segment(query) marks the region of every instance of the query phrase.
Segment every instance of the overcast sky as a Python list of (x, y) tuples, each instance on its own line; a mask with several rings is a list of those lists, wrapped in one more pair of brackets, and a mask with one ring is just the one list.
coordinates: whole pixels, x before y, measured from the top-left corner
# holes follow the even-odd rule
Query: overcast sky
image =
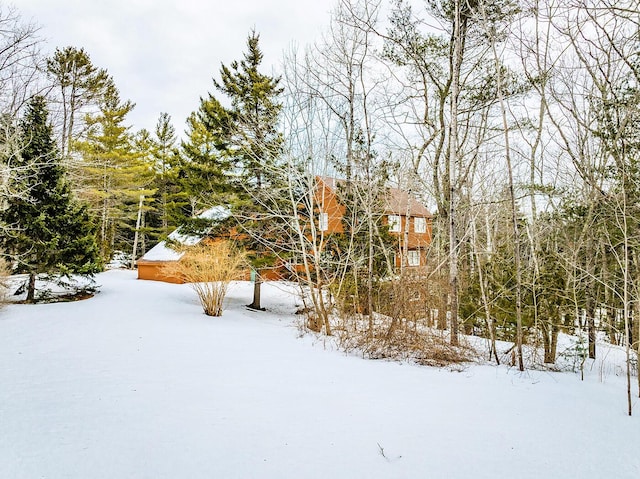
[(143, 127), (153, 131), (160, 112), (169, 112), (179, 135), (184, 132), (187, 115), (198, 108), (200, 97), (213, 90), (212, 77), (218, 77), (221, 62), (227, 64), (241, 57), (245, 50), (247, 34), (254, 27), (261, 37), (261, 47), (265, 55), (263, 72), (270, 73), (279, 67), (283, 52), (293, 44), (302, 46), (313, 41), (328, 24), (332, 0), (91, 0), (17, 0), (15, 4), (25, 21), (31, 20), (41, 26), (40, 34), (46, 41), (47, 54), (65, 46), (84, 47), (97, 67), (105, 68), (113, 76), (122, 97), (137, 104), (128, 119), (135, 131)]

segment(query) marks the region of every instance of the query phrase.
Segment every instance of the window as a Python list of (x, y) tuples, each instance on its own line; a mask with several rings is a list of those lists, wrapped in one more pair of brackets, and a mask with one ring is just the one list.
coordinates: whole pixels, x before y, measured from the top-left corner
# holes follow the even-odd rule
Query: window
[(319, 229), (320, 231), (324, 231), (328, 230), (328, 213), (324, 212), (321, 212), (318, 219), (319, 223)]
[(408, 262), (408, 266), (420, 266), (420, 254), (418, 250), (409, 250), (407, 258)]
[(426, 218), (419, 217), (415, 217), (414, 220), (414, 232), (417, 233), (426, 233)]
[(401, 232), (401, 217), (397, 215), (389, 215), (388, 218), (389, 231), (392, 232)]

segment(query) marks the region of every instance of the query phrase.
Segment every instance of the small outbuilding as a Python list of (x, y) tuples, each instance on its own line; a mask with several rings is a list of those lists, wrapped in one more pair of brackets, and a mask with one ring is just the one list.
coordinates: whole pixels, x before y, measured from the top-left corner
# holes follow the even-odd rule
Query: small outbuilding
[[(148, 251), (137, 261), (138, 279), (151, 280), (173, 283), (185, 283), (181, 278), (170, 275), (165, 272), (165, 266), (169, 263), (179, 261), (185, 253), (177, 251), (171, 246), (177, 244), (187, 246), (192, 246), (199, 243), (206, 237), (206, 233), (201, 235), (186, 234), (179, 228), (168, 235), (168, 240), (160, 242)], [(210, 220), (212, 224), (218, 223), (229, 218), (231, 213), (228, 207), (222, 206), (216, 206), (201, 213), (198, 217), (199, 219)]]

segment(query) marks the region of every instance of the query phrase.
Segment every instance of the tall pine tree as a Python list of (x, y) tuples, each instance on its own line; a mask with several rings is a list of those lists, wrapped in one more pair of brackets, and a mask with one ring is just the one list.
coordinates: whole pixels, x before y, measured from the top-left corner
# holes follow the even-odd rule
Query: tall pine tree
[(222, 129), (224, 143), (227, 148), (227, 153), (232, 160), (233, 166), (244, 189), (252, 190), (271, 187), (278, 182), (275, 164), (281, 152), (282, 136), (277, 130), (278, 118), (282, 107), (278, 99), (283, 90), (279, 85), (280, 78), (265, 75), (258, 70), (263, 59), (263, 54), (259, 47), (259, 35), (253, 30), (247, 40), (247, 52), (241, 62), (233, 61), (229, 67), (222, 65), (220, 73), (221, 82), (214, 81), (215, 87), (231, 101), (231, 107), (222, 118), (223, 122), (218, 126)]
[(16, 272), (28, 274), (27, 301), (34, 302), (37, 274), (67, 273), (92, 274), (99, 269), (94, 226), (85, 207), (73, 198), (58, 151), (55, 144), (44, 97), (36, 96), (29, 103), (24, 117), (20, 125), (20, 152), (17, 166), (30, 172), (20, 176), (22, 184), (17, 186), (30, 194), (17, 197), (8, 197), (5, 209), (0, 212), (0, 221), (9, 226), (8, 233), (0, 238), (0, 245), (13, 261)]
[(221, 65), (220, 81), (214, 80), (214, 87), (231, 103), (229, 109), (213, 93), (201, 99), (200, 109), (189, 117), (189, 140), (182, 145), (189, 162), (188, 167), (194, 173), (200, 173), (202, 194), (222, 196), (228, 199), (254, 204), (251, 198), (259, 189), (272, 187), (278, 183), (278, 174), (276, 164), (281, 152), (283, 139), (277, 128), (281, 105), (278, 99), (283, 90), (279, 85), (280, 78), (266, 75), (258, 71), (264, 56), (259, 47), (259, 35), (252, 31), (247, 40), (247, 50), (242, 61), (233, 61), (230, 66)]
[(182, 169), (181, 159), (176, 144), (176, 137), (175, 130), (171, 123), (171, 117), (166, 113), (161, 113), (156, 125), (152, 151), (155, 175), (154, 184), (156, 191), (152, 206), (155, 211), (155, 226), (159, 226), (161, 236), (166, 236), (185, 219), (184, 211), (187, 204), (187, 193), (182, 191), (179, 182)]
[(62, 110), (62, 122), (60, 148), (63, 156), (68, 155), (75, 135), (76, 120), (78, 115), (86, 105), (96, 104), (112, 81), (105, 69), (98, 69), (92, 63), (89, 56), (83, 48), (79, 49), (69, 46), (61, 50), (57, 48), (53, 56), (47, 60), (47, 72), (54, 81), (55, 85), (59, 91)]
[[(215, 202), (230, 205), (236, 217), (241, 219), (240, 225), (252, 240), (245, 246), (255, 252), (254, 266), (258, 267), (268, 262), (269, 255), (264, 245), (273, 225), (273, 218), (265, 222), (262, 209), (267, 201), (271, 201), (282, 179), (277, 164), (282, 151), (283, 139), (278, 129), (279, 114), (281, 110), (279, 96), (283, 90), (279, 85), (280, 78), (263, 74), (259, 70), (264, 55), (259, 47), (259, 35), (253, 30), (247, 38), (247, 50), (241, 61), (234, 61), (228, 66), (222, 64), (220, 72), (220, 81), (214, 80), (214, 86), (229, 102), (231, 107), (225, 107), (223, 102), (211, 94), (202, 99), (199, 111), (190, 117), (190, 140), (182, 145), (189, 161), (186, 172), (206, 172), (206, 177), (201, 175), (199, 186), (204, 189), (199, 194), (208, 193)], [(254, 306), (259, 307), (259, 301), (254, 300)]]
[(149, 196), (152, 192), (150, 186), (153, 180), (153, 168), (149, 161), (135, 149), (129, 127), (124, 124), (126, 117), (135, 105), (129, 101), (122, 101), (116, 87), (111, 83), (102, 101), (99, 113), (88, 118), (89, 129), (84, 139), (76, 144), (76, 148), (82, 155), (83, 182), (82, 193), (100, 219), (98, 235), (101, 256), (104, 261), (108, 261), (115, 249), (129, 250), (133, 238), (140, 195)]

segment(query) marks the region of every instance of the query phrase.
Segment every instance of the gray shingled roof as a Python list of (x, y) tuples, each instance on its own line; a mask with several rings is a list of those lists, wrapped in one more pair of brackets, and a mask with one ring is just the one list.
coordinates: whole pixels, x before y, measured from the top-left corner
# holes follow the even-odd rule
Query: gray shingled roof
[[(407, 215), (414, 217), (432, 217), (430, 211), (421, 203), (409, 194), (408, 192), (398, 188), (388, 188), (385, 200), (385, 209), (384, 213), (388, 214)], [(335, 192), (338, 185), (344, 183), (346, 180), (325, 176), (318, 176), (319, 179), (332, 190)]]

